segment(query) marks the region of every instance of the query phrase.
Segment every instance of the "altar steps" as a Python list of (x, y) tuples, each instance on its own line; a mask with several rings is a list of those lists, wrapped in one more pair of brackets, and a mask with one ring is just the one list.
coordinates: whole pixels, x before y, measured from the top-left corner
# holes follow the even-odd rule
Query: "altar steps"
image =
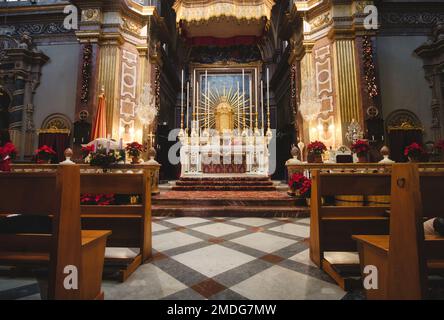
[(171, 189), (175, 191), (277, 191), (273, 183), (269, 177), (220, 177), (185, 177), (180, 179)]
[(165, 216), (184, 217), (188, 216), (207, 217), (305, 217), (309, 216), (309, 208), (305, 204), (290, 197), (284, 192), (270, 191), (272, 192), (252, 191), (192, 191), (188, 192), (180, 191), (169, 191), (153, 197), (152, 210), (154, 216)]

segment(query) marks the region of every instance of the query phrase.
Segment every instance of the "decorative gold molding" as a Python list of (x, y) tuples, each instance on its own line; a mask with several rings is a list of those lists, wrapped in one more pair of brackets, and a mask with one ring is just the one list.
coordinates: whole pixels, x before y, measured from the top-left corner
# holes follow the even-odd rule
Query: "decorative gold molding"
[(65, 134), (70, 135), (70, 130), (68, 129), (48, 128), (50, 129), (41, 129), (37, 130), (38, 134)]

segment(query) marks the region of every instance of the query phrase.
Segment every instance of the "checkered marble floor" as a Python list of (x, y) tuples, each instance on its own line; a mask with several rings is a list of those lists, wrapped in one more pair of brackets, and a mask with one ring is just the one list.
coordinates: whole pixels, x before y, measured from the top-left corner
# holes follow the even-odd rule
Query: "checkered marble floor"
[[(103, 285), (106, 299), (226, 299), (265, 299), (269, 300), (284, 299), (338, 299), (347, 298), (345, 293), (324, 273), (311, 263), (308, 256), (309, 219), (221, 218), (153, 218), (153, 242), (154, 256), (152, 261), (142, 266), (124, 283), (104, 280)], [(0, 278), (0, 299), (39, 299), (38, 287), (33, 279), (13, 280)]]

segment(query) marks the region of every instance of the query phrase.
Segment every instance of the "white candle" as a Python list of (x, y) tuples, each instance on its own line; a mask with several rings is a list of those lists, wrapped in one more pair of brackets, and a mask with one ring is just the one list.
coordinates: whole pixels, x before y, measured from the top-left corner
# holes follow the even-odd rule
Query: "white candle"
[(110, 141), (108, 141), (106, 147), (106, 153), (109, 153), (110, 149)]
[(245, 72), (243, 68), (242, 70), (242, 111), (244, 111), (245, 105)]
[(199, 82), (197, 82), (196, 85), (196, 90), (197, 94), (196, 97), (197, 101), (196, 108), (196, 117), (198, 132), (200, 127), (199, 118), (199, 102), (200, 95)]
[(208, 105), (208, 109), (207, 113), (208, 112), (207, 116), (208, 120), (207, 123), (207, 127), (209, 130), (210, 124), (210, 97), (209, 99), (210, 91), (210, 84), (208, 81), (208, 90), (207, 97)]
[(252, 99), (253, 101), (252, 92), (252, 80), (250, 77), (249, 84), (249, 91), (250, 111), (249, 110), (250, 116), (250, 128), (253, 129), (253, 116)]
[[(267, 68), (267, 118), (269, 121), (270, 113), (270, 85), (269, 72), (269, 68)], [(268, 129), (270, 129), (269, 126)]]
[[(258, 112), (258, 77), (257, 70), (255, 67), (255, 85), (254, 89), (255, 93), (255, 107), (256, 119), (259, 119), (257, 118)], [(256, 127), (257, 129), (258, 125), (256, 122)]]
[(193, 90), (193, 121), (195, 117), (196, 100), (196, 70), (194, 70), (193, 81), (193, 86), (192, 84)]
[(238, 117), (238, 130), (240, 133), (240, 84), (241, 83), (237, 82), (237, 105), (238, 111), (237, 109)]
[(183, 129), (183, 123), (184, 105), (184, 71), (182, 68), (181, 90), (181, 123), (181, 129)]
[(190, 94), (190, 83), (188, 80), (187, 85), (187, 102), (186, 119), (186, 127), (188, 130), (189, 122), (189, 106), (190, 100), (189, 102), (190, 98), (189, 96)]
[(120, 138), (119, 143), (119, 150), (122, 150), (123, 148), (123, 140), (124, 139)]
[(264, 115), (265, 111), (264, 108), (264, 104), (263, 87), (263, 81), (262, 79), (260, 83), (261, 97), (261, 111), (262, 115), (261, 113), (262, 128), (264, 131), (265, 133), (264, 119)]
[(205, 70), (205, 84), (206, 82), (205, 88), (206, 94), (205, 92), (206, 98), (204, 102), (204, 107), (205, 111), (204, 118), (204, 127), (207, 128), (208, 128), (208, 121), (207, 123), (208, 115), (208, 110), (206, 109), (209, 109), (208, 96), (209, 91), (208, 90), (208, 72), (209, 71)]

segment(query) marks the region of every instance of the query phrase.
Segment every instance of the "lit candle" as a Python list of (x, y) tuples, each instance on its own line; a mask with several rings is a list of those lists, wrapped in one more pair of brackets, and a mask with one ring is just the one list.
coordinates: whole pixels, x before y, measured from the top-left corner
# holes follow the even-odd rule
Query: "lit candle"
[(208, 112), (207, 116), (208, 118), (207, 127), (209, 130), (210, 124), (210, 97), (209, 99), (210, 91), (210, 84), (208, 81), (208, 90), (207, 97), (208, 105), (208, 109), (207, 113)]
[(108, 141), (106, 147), (106, 153), (109, 153), (110, 149), (110, 141)]
[(241, 112), (240, 107), (240, 84), (238, 80), (237, 85), (237, 107), (238, 111), (237, 109), (238, 117), (238, 132), (240, 132), (240, 110)]
[(245, 105), (245, 72), (243, 68), (242, 70), (242, 110), (244, 113)]
[(192, 85), (193, 89), (193, 121), (195, 117), (196, 100), (196, 71), (194, 68), (193, 83)]

